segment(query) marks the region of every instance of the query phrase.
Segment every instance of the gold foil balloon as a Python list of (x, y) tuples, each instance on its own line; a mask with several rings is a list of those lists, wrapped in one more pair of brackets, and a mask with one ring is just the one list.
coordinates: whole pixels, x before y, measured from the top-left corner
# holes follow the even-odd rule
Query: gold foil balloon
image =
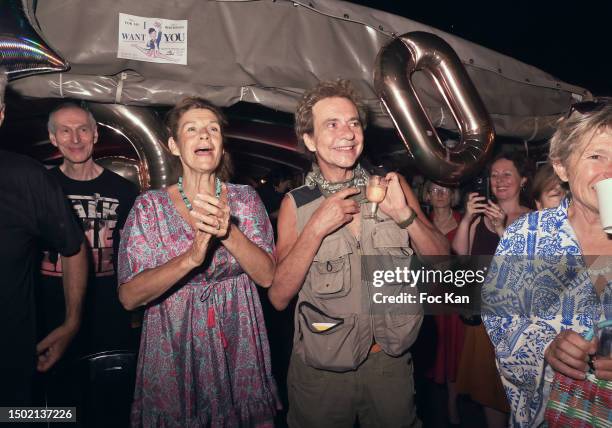
[[(480, 169), (491, 151), (494, 139), (494, 131), (493, 124), (475, 87), (454, 50), (443, 40), (434, 34), (423, 32), (411, 32), (398, 37), (381, 49), (377, 57), (374, 78), (375, 89), (406, 146), (415, 159), (421, 171), (431, 179), (442, 183), (453, 184), (474, 173)], [(411, 75), (417, 71), (428, 73), (454, 117), (460, 133), (460, 142), (453, 149), (443, 144), (424, 108), (411, 81)]]

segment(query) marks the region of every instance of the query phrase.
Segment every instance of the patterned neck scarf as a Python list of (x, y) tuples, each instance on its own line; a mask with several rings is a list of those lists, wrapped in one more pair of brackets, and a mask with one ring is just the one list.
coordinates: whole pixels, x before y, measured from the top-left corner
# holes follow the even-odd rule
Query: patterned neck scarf
[(305, 179), (305, 184), (311, 189), (318, 187), (322, 194), (327, 197), (341, 190), (351, 187), (356, 187), (361, 190), (360, 194), (350, 197), (359, 201), (364, 198), (364, 189), (367, 184), (369, 176), (367, 172), (358, 163), (353, 172), (353, 176), (351, 179), (339, 182), (331, 182), (325, 179), (320, 169), (316, 163), (313, 163), (311, 171), (307, 175)]

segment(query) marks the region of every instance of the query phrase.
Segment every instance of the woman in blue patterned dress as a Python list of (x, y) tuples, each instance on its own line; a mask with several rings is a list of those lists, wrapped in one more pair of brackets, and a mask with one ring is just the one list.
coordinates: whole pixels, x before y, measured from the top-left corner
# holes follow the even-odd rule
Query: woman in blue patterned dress
[[(550, 159), (559, 178), (569, 184), (570, 194), (558, 207), (530, 213), (509, 226), (498, 245), (483, 292), (485, 308), (484, 323), (495, 348), (498, 365), (511, 407), (511, 425), (517, 427), (535, 427), (541, 425), (554, 374), (560, 373), (573, 379), (585, 379), (588, 357), (595, 352), (595, 344), (582, 337), (599, 319), (612, 319), (612, 278), (610, 274), (612, 249), (612, 235), (607, 235), (602, 228), (594, 184), (612, 176), (612, 103), (607, 101), (582, 103), (571, 109), (568, 116), (561, 120), (550, 142)], [(598, 358), (594, 363), (595, 377), (612, 381), (612, 358)]]
[(228, 178), (228, 159), (223, 146), (224, 116), (215, 106), (200, 98), (186, 98), (171, 110), (166, 117), (170, 151), (180, 159), (183, 171), (178, 183), (165, 189), (148, 191), (137, 199), (123, 230), (119, 255), (119, 298), (127, 310), (145, 305), (145, 312), (132, 413), (132, 427), (272, 427), (278, 401), (274, 381), (271, 375), (269, 348), (260, 304), (254, 282), (269, 288), (274, 272), (273, 233), (264, 207), (253, 188), (221, 182)]

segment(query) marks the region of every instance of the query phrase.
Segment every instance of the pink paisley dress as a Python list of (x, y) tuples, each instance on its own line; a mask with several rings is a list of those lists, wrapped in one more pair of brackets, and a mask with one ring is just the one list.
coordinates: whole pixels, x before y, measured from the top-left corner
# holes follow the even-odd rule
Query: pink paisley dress
[[(147, 305), (143, 325), (131, 422), (133, 427), (271, 427), (279, 401), (271, 371), (269, 348), (263, 316), (255, 285), (223, 245), (212, 248), (202, 268), (193, 271), (161, 297)], [(142, 271), (162, 265), (189, 249), (194, 236), (193, 228), (179, 215), (166, 190), (147, 191), (137, 199), (124, 227), (119, 252), (119, 285), (127, 282)], [(269, 253), (273, 253), (273, 232), (263, 205), (254, 189), (247, 186), (226, 184), (232, 221), (252, 242)]]

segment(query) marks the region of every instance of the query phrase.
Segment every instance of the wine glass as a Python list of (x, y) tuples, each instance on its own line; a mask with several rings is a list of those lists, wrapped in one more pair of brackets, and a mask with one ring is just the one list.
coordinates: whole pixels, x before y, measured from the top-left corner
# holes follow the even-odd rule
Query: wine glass
[(369, 202), (367, 205), (364, 215), (364, 219), (377, 219), (377, 215), (378, 204), (384, 200), (387, 188), (387, 182), (385, 178), (377, 175), (370, 175), (366, 188), (366, 197)]

